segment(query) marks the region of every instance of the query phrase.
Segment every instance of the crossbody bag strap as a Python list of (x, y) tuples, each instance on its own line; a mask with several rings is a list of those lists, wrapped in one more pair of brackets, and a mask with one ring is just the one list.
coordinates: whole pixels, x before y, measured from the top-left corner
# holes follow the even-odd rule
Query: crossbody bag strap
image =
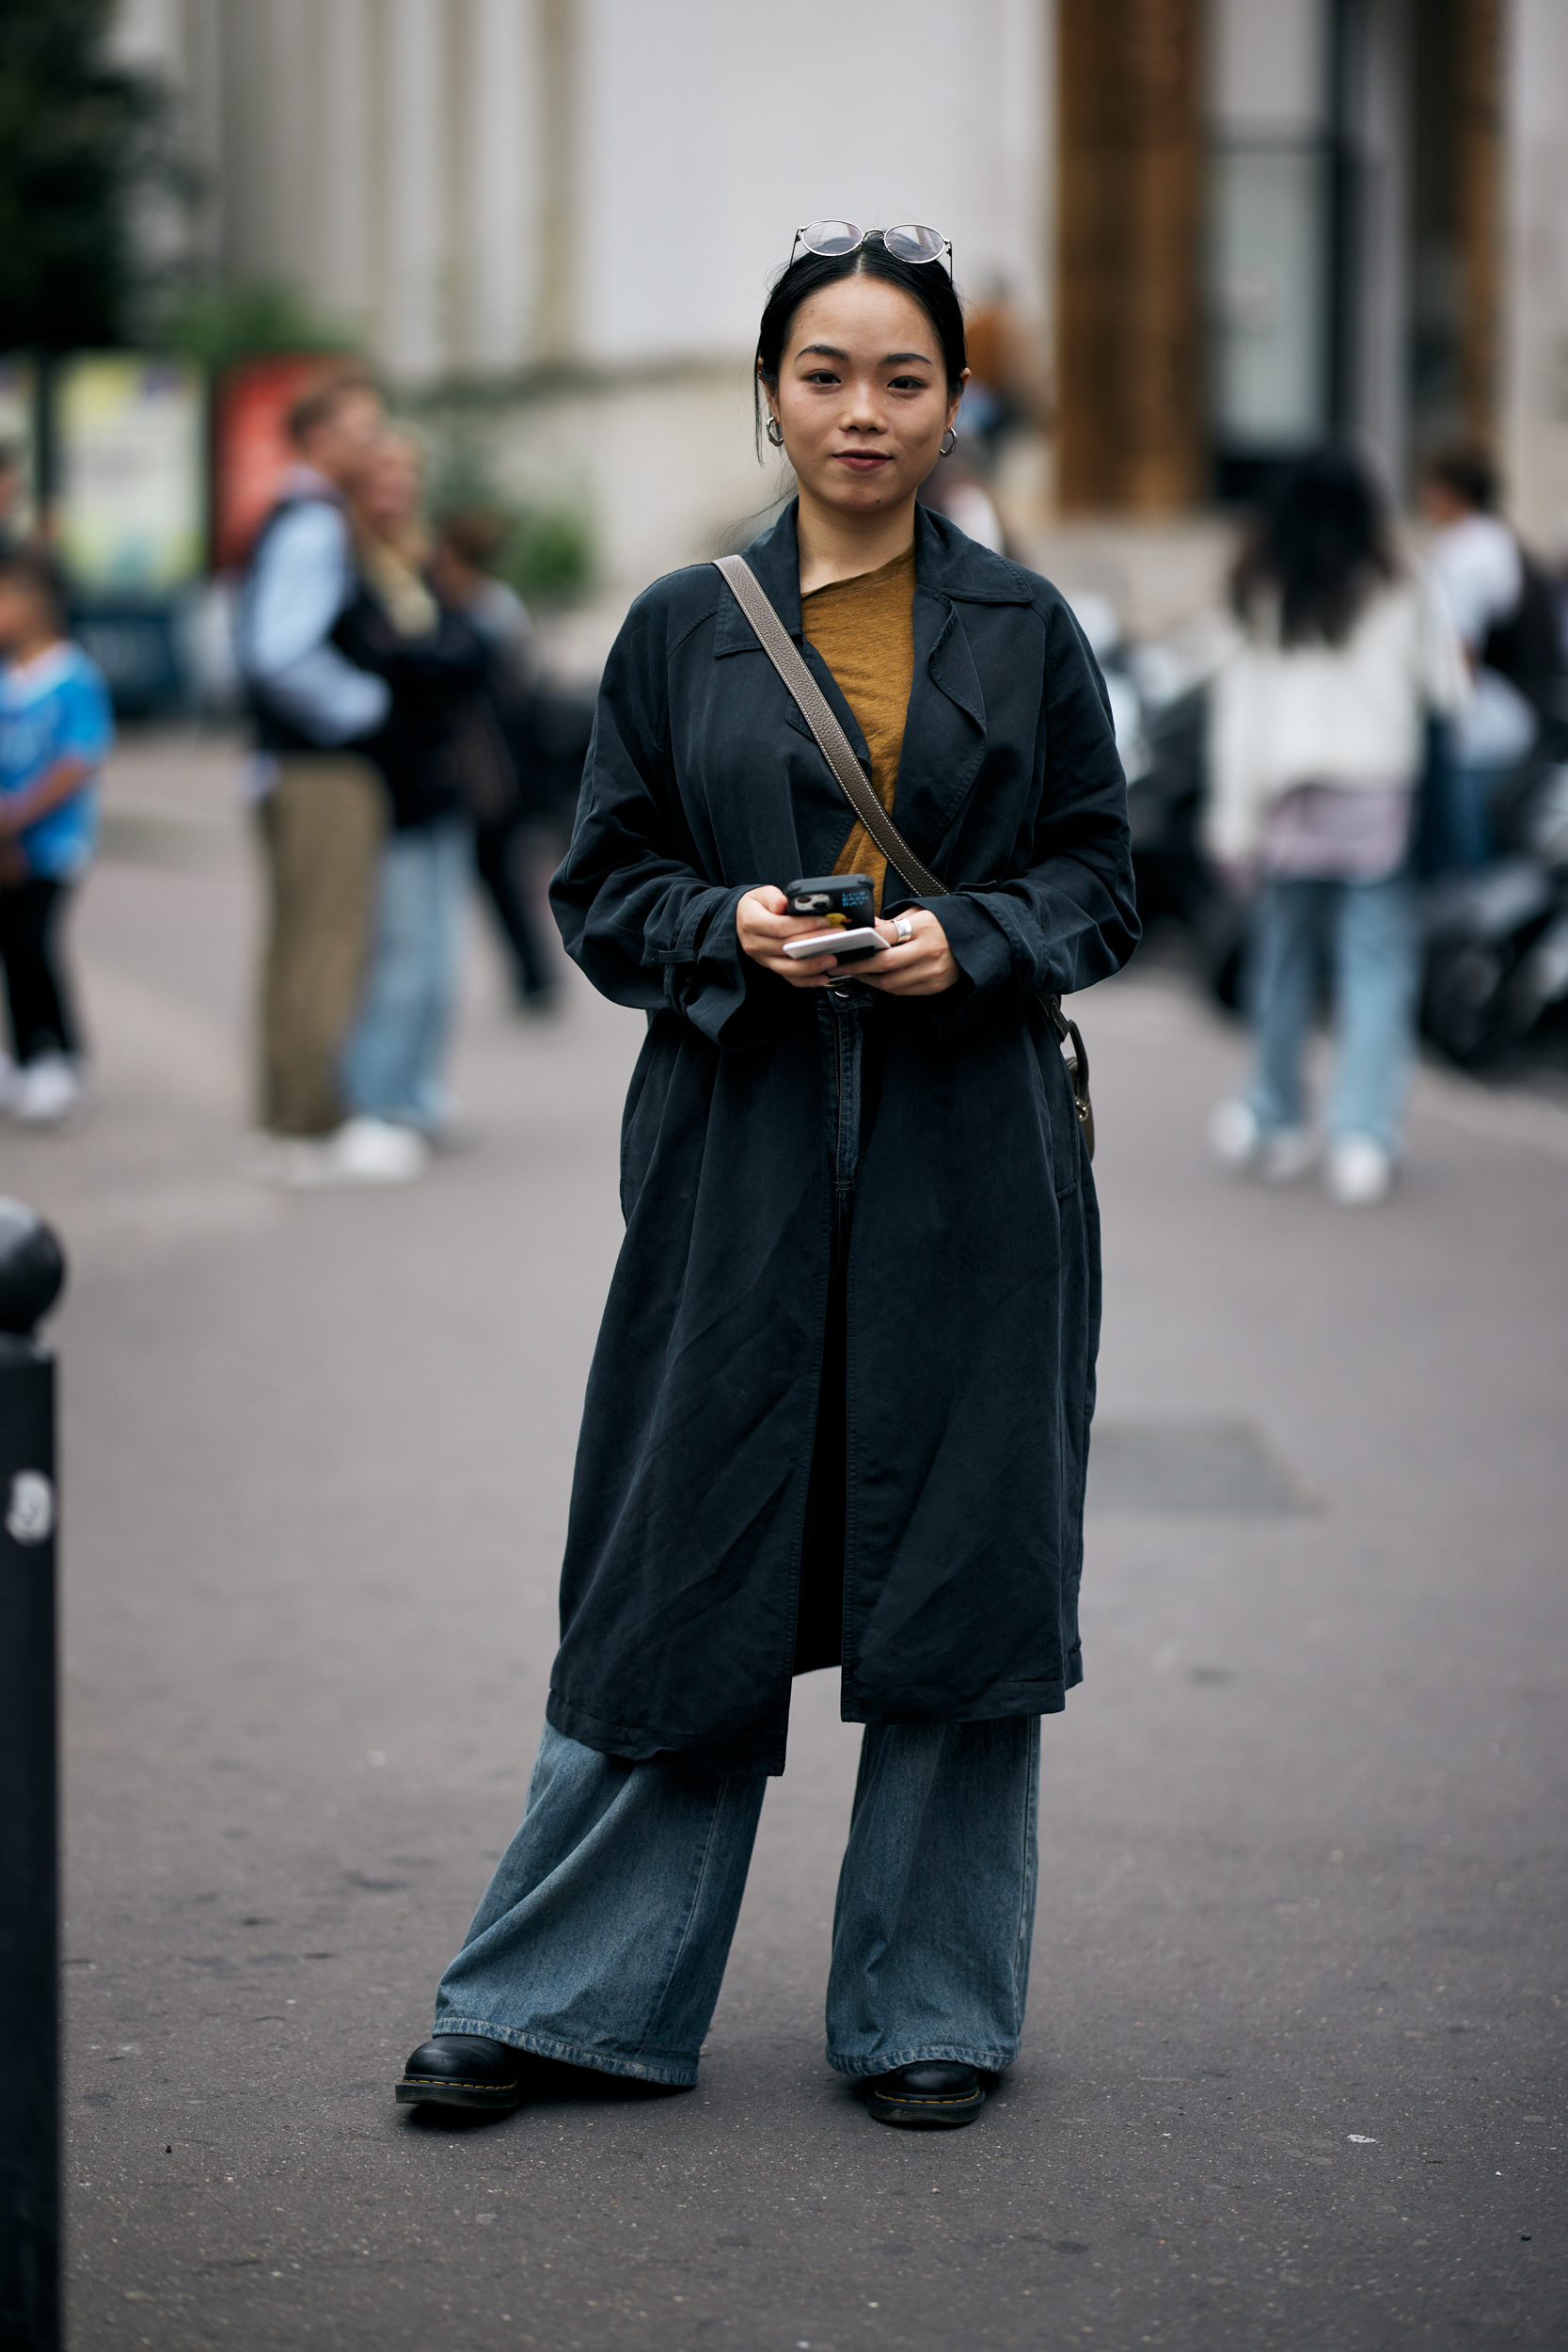
[(800, 712), (866, 833), (911, 886), (922, 896), (948, 896), (947, 888), (915, 855), (886, 811), (860, 764), (842, 727), (759, 581), (742, 556), (735, 554), (714, 559), (747, 619)]
[[(865, 831), (904, 880), (924, 897), (950, 895), (945, 885), (916, 857), (877, 795), (824, 695), (762, 586), (742, 555), (731, 554), (713, 560), (801, 714)], [(1089, 1096), (1087, 1057), (1077, 1025), (1063, 1014), (1059, 994), (1040, 991), (1040, 999), (1069, 1073), (1079, 1118), (1091, 1159), (1094, 1148), (1093, 1113)]]

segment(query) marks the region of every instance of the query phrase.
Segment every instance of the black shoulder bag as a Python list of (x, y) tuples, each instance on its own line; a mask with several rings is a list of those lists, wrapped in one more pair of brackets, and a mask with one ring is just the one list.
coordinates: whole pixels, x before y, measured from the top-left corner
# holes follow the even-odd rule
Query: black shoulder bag
[[(927, 897), (951, 895), (911, 850), (874, 790), (832, 711), (758, 580), (742, 556), (730, 554), (714, 561), (804, 719), (861, 823), (884, 855), (918, 894)], [(1059, 994), (1040, 991), (1040, 1000), (1069, 1071), (1079, 1123), (1089, 1157), (1094, 1157), (1095, 1134), (1087, 1056), (1077, 1024), (1063, 1013)]]

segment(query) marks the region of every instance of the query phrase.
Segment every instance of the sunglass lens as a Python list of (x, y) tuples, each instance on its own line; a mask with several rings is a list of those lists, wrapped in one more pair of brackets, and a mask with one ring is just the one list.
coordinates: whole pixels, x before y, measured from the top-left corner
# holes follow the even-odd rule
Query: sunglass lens
[(884, 240), (887, 249), (897, 257), (910, 262), (927, 262), (937, 260), (944, 250), (945, 240), (935, 230), (916, 224), (902, 224), (886, 230)]
[(810, 251), (823, 258), (836, 258), (855, 250), (862, 241), (862, 231), (856, 225), (841, 220), (823, 220), (810, 225), (803, 232), (802, 241)]

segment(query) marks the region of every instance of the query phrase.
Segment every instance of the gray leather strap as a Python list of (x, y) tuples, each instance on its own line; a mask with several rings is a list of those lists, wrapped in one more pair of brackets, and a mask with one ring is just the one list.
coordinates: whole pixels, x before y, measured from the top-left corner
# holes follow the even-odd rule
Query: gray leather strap
[(734, 553), (714, 561), (796, 704), (866, 833), (914, 891), (923, 896), (949, 896), (946, 888), (914, 854), (876, 794), (834, 714), (763, 588), (743, 557)]

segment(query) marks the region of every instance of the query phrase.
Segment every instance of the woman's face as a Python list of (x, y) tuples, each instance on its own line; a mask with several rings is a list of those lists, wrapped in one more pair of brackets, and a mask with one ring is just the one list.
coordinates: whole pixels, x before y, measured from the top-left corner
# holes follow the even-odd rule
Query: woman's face
[(422, 485), (420, 455), (414, 445), (398, 435), (385, 436), (371, 453), (360, 481), (358, 503), (365, 519), (372, 529), (391, 536), (410, 523), (419, 514)]
[(901, 288), (871, 275), (842, 278), (807, 298), (791, 322), (776, 389), (768, 391), (768, 407), (783, 428), (784, 450), (805, 495), (847, 514), (885, 510), (910, 499), (938, 460), (941, 439), (956, 415), (960, 386), (949, 396), (939, 338), (926, 310)]

